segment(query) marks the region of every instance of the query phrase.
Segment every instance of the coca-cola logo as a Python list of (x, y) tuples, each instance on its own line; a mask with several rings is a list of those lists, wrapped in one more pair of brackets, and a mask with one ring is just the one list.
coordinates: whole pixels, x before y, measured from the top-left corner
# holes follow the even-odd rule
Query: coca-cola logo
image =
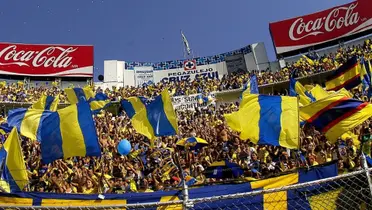
[(332, 10), (327, 16), (318, 18), (314, 20), (312, 20), (305, 22), (303, 18), (299, 18), (293, 22), (290, 28), (289, 33), (290, 40), (297, 41), (309, 36), (314, 36), (341, 29), (341, 28), (350, 26), (354, 25), (358, 23), (360, 19), (359, 13), (353, 10), (358, 6), (358, 2), (350, 4), (348, 7), (339, 7)]
[[(67, 56), (71, 53), (77, 50), (79, 48), (69, 47), (65, 48), (52, 46), (46, 48), (40, 51), (36, 51), (28, 50), (30, 51), (21, 50), (17, 50), (17, 45), (11, 45), (4, 48), (0, 51), (0, 66), (11, 65), (25, 66), (30, 67), (30, 66), (37, 67), (42, 67), (49, 68), (47, 67), (60, 68), (66, 68), (70, 66), (72, 62), (72, 57)], [(59, 54), (56, 53), (59, 52)]]

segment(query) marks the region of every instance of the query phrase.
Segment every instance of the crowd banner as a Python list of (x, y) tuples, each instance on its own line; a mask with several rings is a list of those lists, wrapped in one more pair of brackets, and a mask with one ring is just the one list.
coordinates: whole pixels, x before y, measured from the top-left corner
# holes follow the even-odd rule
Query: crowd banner
[(362, 36), (369, 32), (372, 28), (372, 17), (370, 1), (366, 0), (359, 0), (350, 3), (335, 7), (326, 10), (303, 16), (272, 23), (269, 26), (272, 38), (275, 48), (277, 54), (282, 54), (323, 44), (328, 42), (351, 37)]
[(58, 45), (52, 44), (42, 45), (30, 44), (8, 43), (0, 43), (0, 74), (26, 76), (44, 76), (67, 77), (93, 77), (93, 66), (94, 62), (93, 55), (93, 46), (69, 45)]
[[(320, 209), (329, 209), (323, 207), (326, 205), (340, 206), (346, 201), (351, 202), (355, 201), (356, 205), (361, 205), (364, 201), (368, 206), (368, 183), (365, 182), (366, 176), (362, 175), (363, 171), (359, 171), (344, 175), (338, 176), (338, 171), (337, 162), (331, 162), (326, 164), (298, 170), (288, 174), (261, 180), (237, 184), (227, 184), (197, 187), (193, 187), (188, 190), (188, 198), (183, 197), (182, 189), (144, 193), (142, 192), (137, 193), (111, 194), (68, 194), (27, 192), (10, 194), (6, 193), (0, 193), (0, 207), (10, 207), (33, 206), (34, 208), (41, 206), (45, 208), (50, 207), (92, 207), (99, 208), (105, 206), (108, 208), (120, 205), (121, 207), (154, 209), (162, 203), (167, 203), (172, 202), (173, 205), (166, 206), (178, 209), (182, 208), (182, 201), (187, 198), (193, 205), (192, 209), (231, 209), (318, 209), (317, 206), (324, 206)], [(351, 196), (354, 198), (343, 200), (345, 196)]]
[[(201, 94), (194, 94), (190, 95), (178, 96), (172, 97), (172, 103), (175, 110), (180, 111), (192, 110), (192, 111), (199, 107), (200, 108), (205, 108), (214, 101), (215, 97), (215, 93), (213, 92), (208, 95), (209, 96), (204, 96)], [(203, 101), (202, 102), (202, 103), (199, 102)]]
[(145, 84), (152, 84), (154, 81), (154, 74), (153, 67), (151, 66), (143, 66), (141, 67), (136, 67), (134, 68), (135, 86), (142, 86)]

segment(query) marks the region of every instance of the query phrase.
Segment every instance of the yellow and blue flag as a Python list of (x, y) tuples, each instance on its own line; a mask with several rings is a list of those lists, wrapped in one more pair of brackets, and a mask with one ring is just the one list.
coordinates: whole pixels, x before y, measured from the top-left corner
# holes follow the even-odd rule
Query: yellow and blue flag
[(326, 84), (326, 88), (328, 91), (332, 90), (336, 91), (341, 89), (344, 88), (348, 90), (349, 90), (361, 84), (361, 68), (359, 64), (358, 60), (356, 56), (355, 56), (350, 59), (343, 65), (338, 68), (334, 73), (327, 78)]
[(300, 108), (300, 115), (302, 119), (306, 120), (306, 122), (312, 125), (319, 131), (325, 134), (325, 135), (330, 142), (334, 142), (345, 133), (350, 130), (361, 124), (365, 121), (372, 116), (372, 105), (366, 102), (361, 101), (347, 97), (344, 93), (340, 92), (303, 107)]
[(3, 134), (10, 133), (12, 129), (12, 128), (7, 122), (3, 122), (5, 123), (1, 123), (0, 126), (0, 134), (5, 135)]
[[(368, 63), (363, 59), (365, 58), (361, 58), (360, 65), (360, 75), (362, 83), (363, 91), (366, 91), (369, 87), (370, 89), (371, 84), (371, 80), (370, 76), (369, 69)], [(368, 67), (368, 71), (367, 69)]]
[(208, 105), (215, 101), (211, 94), (209, 92), (208, 96), (207, 94), (203, 94), (201, 93), (197, 95), (197, 99), (199, 104), (203, 104)]
[(361, 76), (362, 83), (363, 93), (367, 93), (368, 98), (370, 98), (372, 94), (371, 87), (371, 75), (370, 62), (362, 57), (360, 62), (361, 72), (360, 76)]
[(297, 97), (279, 96), (257, 95), (245, 94), (240, 106), (239, 111), (231, 114), (225, 114), (225, 118), (230, 128), (240, 133), (240, 138), (244, 140), (250, 139), (254, 144), (265, 144), (277, 146), (282, 146), (288, 148), (298, 148), (299, 144), (299, 125), (298, 102)]
[(195, 137), (191, 137), (187, 138), (184, 138), (178, 141), (177, 141), (176, 145), (184, 147), (189, 149), (190, 150), (198, 150), (202, 148), (203, 147), (208, 145), (208, 142), (205, 140), (201, 138)]
[[(59, 100), (59, 96), (54, 97), (43, 94), (39, 100), (28, 109), (24, 115), (24, 117), (28, 120), (26, 120), (17, 126), (18, 131), (24, 136), (28, 137), (32, 140), (38, 140), (37, 137), (37, 133), (39, 126), (40, 122), (42, 119), (42, 114), (39, 113), (41, 112), (35, 112), (31, 110), (39, 110), (44, 111), (42, 110), (53, 111), (57, 111)], [(10, 122), (5, 122), (7, 123), (2, 123), (0, 126), (0, 132), (9, 133), (13, 127), (14, 126), (14, 122), (8, 123)], [(11, 119), (14, 120), (14, 118)]]
[(313, 66), (314, 64), (315, 66), (315, 64), (314, 60), (307, 56), (306, 55), (302, 55), (302, 56), (309, 64)]
[[(36, 140), (40, 141), (39, 131), (40, 125), (41, 123), (48, 114), (50, 111), (49, 112), (45, 110), (39, 109), (27, 109), (21, 108), (19, 109), (14, 109), (9, 111), (8, 116), (8, 127), (13, 128), (11, 127), (16, 127), (21, 135), (26, 137), (32, 140), (36, 141)], [(42, 113), (45, 111), (45, 114)]]
[(148, 99), (144, 97), (132, 97), (125, 99), (121, 100), (121, 106), (129, 118), (131, 118), (137, 113), (141, 110), (146, 108), (146, 105), (148, 101)]
[(79, 103), (81, 101), (87, 101), (95, 96), (94, 93), (90, 87), (85, 87), (83, 88), (67, 88), (64, 90), (70, 103), (73, 104)]
[(312, 94), (310, 93), (312, 92), (307, 91), (303, 85), (295, 79), (292, 76), (290, 79), (290, 87), (289, 96), (294, 96), (299, 97), (299, 102), (301, 106), (304, 106), (309, 104), (315, 101), (316, 100)]
[(67, 96), (67, 97), (71, 104), (76, 104), (83, 101), (87, 101), (90, 105), (91, 110), (95, 113), (99, 112), (100, 110), (105, 108), (109, 105), (111, 101), (109, 99), (106, 94), (100, 92), (100, 93), (95, 94), (91, 88), (89, 87), (86, 87), (82, 88), (68, 88), (64, 90)]
[(372, 77), (371, 73), (372, 69), (370, 60), (365, 59), (367, 58), (362, 57), (360, 62), (362, 66), (363, 69), (364, 67), (367, 74), (369, 77), (370, 78)]
[[(338, 176), (338, 168), (336, 162), (331, 162), (331, 164), (321, 165), (315, 167), (301, 168), (292, 173), (271, 178), (256, 180), (247, 178), (250, 182), (235, 184), (206, 186), (199, 188), (190, 188), (189, 191), (190, 198), (199, 198), (220, 197), (242, 193), (253, 193), (248, 196), (223, 199), (217, 199), (208, 201), (208, 209), (255, 209), (259, 210), (306, 209), (318, 210), (323, 209), (340, 209), (339, 206), (346, 206), (346, 209), (368, 209), (370, 202), (368, 195), (364, 196), (360, 184), (349, 185), (347, 190), (340, 184), (315, 184), (308, 182), (315, 182), (322, 179)], [(84, 204), (88, 205), (92, 203), (98, 207), (119, 204), (132, 204), (158, 202), (163, 203), (169, 201), (177, 201), (181, 200), (179, 190), (153, 192), (147, 189), (144, 193), (140, 192), (134, 195), (128, 193), (111, 195), (105, 194), (105, 200), (97, 199), (98, 194), (90, 195), (68, 194), (61, 195), (57, 193), (43, 194), (35, 199), (35, 194), (26, 192), (7, 194), (1, 194), (0, 201), (0, 205), (5, 206), (28, 206), (36, 208), (41, 204), (45, 206), (59, 206), (69, 208), (77, 208)], [(364, 199), (358, 199), (358, 196), (353, 197), (353, 202), (345, 198), (352, 192), (361, 192), (357, 194)], [(206, 209), (205, 203), (201, 202), (194, 202), (194, 209)], [(182, 204), (167, 205), (167, 209), (182, 209)], [(193, 177), (185, 173), (184, 176), (186, 182), (195, 181)], [(294, 187), (284, 189), (283, 187), (302, 183), (309, 183)], [(349, 207), (344, 203), (347, 201), (354, 206)], [(368, 189), (368, 184), (362, 185), (362, 189), (366, 186)], [(362, 208), (363, 203), (366, 204), (367, 208)], [(270, 190), (263, 193), (261, 190)], [(157, 209), (166, 209), (161, 206)]]
[(178, 132), (178, 127), (176, 114), (172, 104), (170, 96), (166, 88), (159, 96), (155, 97), (155, 99), (145, 106), (145, 109), (142, 109), (132, 117), (132, 124), (136, 131), (147, 137), (148, 139), (152, 140), (159, 136), (167, 136), (176, 135)]
[(1, 175), (0, 186), (7, 192), (17, 192), (22, 191), (29, 181), (24, 159), (23, 160), (23, 155), (21, 147), (20, 140), (16, 128), (13, 128), (3, 146), (0, 151), (0, 158), (2, 166), (2, 171)]
[[(41, 142), (41, 147), (42, 161), (45, 163), (50, 163), (57, 159), (66, 158), (76, 156), (100, 156), (100, 148), (95, 126), (90, 108), (88, 103), (80, 102), (80, 103), (72, 105), (54, 112), (42, 110), (28, 109), (17, 109), (9, 111), (8, 121), (9, 125), (17, 127), (21, 134), (25, 136), (30, 135)], [(39, 119), (35, 124), (35, 119)]]
[[(330, 94), (326, 91), (320, 86), (318, 84), (311, 88), (307, 89), (306, 88), (306, 92), (311, 96), (311, 103), (321, 99), (329, 96)], [(306, 123), (306, 122), (300, 115), (300, 126), (303, 127)], [(306, 97), (303, 94), (301, 98), (300, 96), (300, 100), (305, 100), (308, 98)], [(348, 92), (347, 90), (343, 89), (341, 89), (347, 92)], [(304, 104), (300, 104), (303, 106)], [(307, 104), (305, 103), (306, 104), (304, 105), (309, 105)]]
[(59, 96), (57, 96), (55, 97), (43, 94), (42, 95), (38, 101), (31, 106), (32, 109), (48, 110), (53, 111), (57, 111), (58, 106), (59, 102)]
[[(320, 193), (326, 193), (330, 191), (335, 190), (335, 187), (323, 187), (324, 191), (316, 190), (320, 186), (310, 186), (299, 189), (278, 191), (275, 192), (262, 194), (262, 205), (260, 209), (270, 210), (283, 209), (325, 209), (324, 204), (318, 203), (319, 199), (316, 198), (316, 195), (323, 195)], [(298, 172), (280, 176), (272, 178), (266, 179), (250, 182), (251, 188), (253, 190), (266, 190), (276, 188), (280, 188), (286, 186), (308, 182), (331, 177), (337, 176), (338, 174), (337, 164), (333, 162), (333, 163), (325, 165), (314, 167), (309, 168), (311, 169), (299, 169)], [(312, 196), (303, 196), (304, 192), (314, 192), (318, 192), (311, 195)], [(335, 201), (332, 197), (328, 195), (327, 200), (330, 204)], [(328, 208), (331, 209), (336, 209), (334, 208)], [(324, 202), (324, 200), (319, 200)]]
[(105, 108), (109, 106), (111, 102), (107, 95), (101, 92), (97, 93), (96, 93), (95, 97), (92, 98), (88, 100), (88, 102), (90, 105), (90, 107), (93, 112), (94, 113), (98, 113), (100, 110)]
[(330, 94), (319, 85), (318, 84), (316, 85), (310, 90), (309, 89), (310, 94), (314, 97), (315, 101), (316, 101), (329, 96)]
[(244, 84), (243, 91), (242, 95), (247, 93), (248, 94), (259, 94), (257, 78), (256, 75), (252, 75), (245, 85)]

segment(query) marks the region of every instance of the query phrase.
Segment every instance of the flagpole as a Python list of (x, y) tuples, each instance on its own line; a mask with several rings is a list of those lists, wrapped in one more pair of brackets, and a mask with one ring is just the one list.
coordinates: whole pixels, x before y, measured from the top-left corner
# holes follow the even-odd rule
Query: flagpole
[(101, 175), (99, 179), (98, 188), (98, 193), (104, 193), (104, 189), (101, 188), (104, 187), (104, 182), (103, 184), (104, 178), (104, 168), (105, 164), (103, 156), (101, 156)]
[[(301, 132), (300, 117), (300, 113), (299, 100), (299, 96), (296, 97), (297, 101), (297, 106), (298, 118), (297, 122), (298, 120), (298, 138), (297, 136), (298, 140), (298, 151), (302, 152), (301, 151), (301, 147), (302, 143), (300, 136), (301, 136)], [(296, 157), (300, 160), (299, 161), (301, 167), (301, 161), (302, 161), (300, 156), (297, 151), (297, 155), (294, 157)], [(308, 164), (305, 161), (306, 165)]]
[(299, 143), (298, 145), (298, 149), (301, 149), (301, 141), (300, 136), (301, 132), (300, 119), (300, 113), (299, 100), (299, 96), (295, 97), (297, 98), (297, 104), (298, 120), (298, 126), (299, 124), (298, 129), (298, 139)]
[[(23, 161), (24, 159), (22, 145), (21, 137), (20, 136), (17, 129), (16, 128), (12, 128), (15, 129), (16, 135), (17, 133), (17, 139), (19, 144), (20, 150), (22, 157)], [(21, 191), (25, 191), (23, 190), (27, 187), (29, 190), (29, 186), (30, 182), (27, 176), (27, 183), (28, 181), (27, 186), (26, 184), (22, 190), (21, 188)], [(26, 174), (27, 172), (27, 166), (26, 168)], [(8, 136), (9, 138), (9, 135), (12, 133), (9, 133)]]
[[(6, 159), (5, 157), (2, 162), (0, 164), (0, 178), (2, 178), (2, 174), (3, 172)], [(6, 190), (0, 186), (0, 192), (2, 192), (6, 193)]]

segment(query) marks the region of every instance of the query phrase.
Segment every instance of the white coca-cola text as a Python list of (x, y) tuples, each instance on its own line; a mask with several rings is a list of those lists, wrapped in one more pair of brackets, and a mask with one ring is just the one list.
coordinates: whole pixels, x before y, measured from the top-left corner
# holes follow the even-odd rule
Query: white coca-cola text
[[(36, 51), (28, 50), (30, 51), (21, 50), (17, 51), (17, 45), (11, 45), (2, 49), (0, 52), (0, 65), (11, 65), (13, 64), (21, 66), (28, 66), (32, 65), (34, 67), (41, 67), (66, 68), (71, 65), (72, 57), (67, 56), (71, 53), (77, 50), (77, 48), (69, 47), (65, 48), (52, 46), (46, 48), (40, 51)], [(56, 52), (60, 52), (57, 56)]]
[(299, 18), (293, 22), (290, 28), (289, 33), (290, 40), (297, 41), (309, 36), (314, 36), (325, 33), (330, 32), (341, 29), (341, 28), (351, 26), (358, 23), (360, 19), (359, 13), (354, 11), (358, 4), (358, 2), (350, 4), (348, 7), (339, 7), (332, 10), (327, 16), (318, 18), (314, 20), (312, 20), (305, 22), (303, 18)]

